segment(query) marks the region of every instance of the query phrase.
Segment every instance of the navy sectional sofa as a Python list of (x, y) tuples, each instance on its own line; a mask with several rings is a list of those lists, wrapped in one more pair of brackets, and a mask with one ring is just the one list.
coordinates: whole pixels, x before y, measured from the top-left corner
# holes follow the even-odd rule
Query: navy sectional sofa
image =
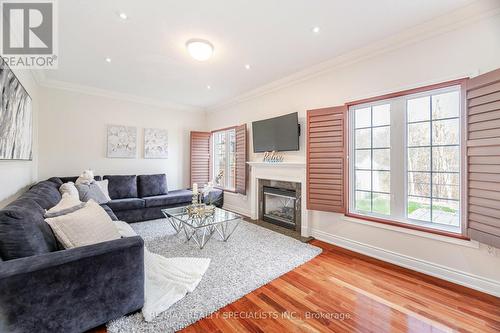
[[(57, 204), (62, 199), (58, 189), (64, 182), (75, 181), (77, 177), (54, 177), (34, 185), (19, 198), (0, 211), (0, 332), (83, 332), (141, 308), (144, 300), (144, 243), (141, 237), (132, 237), (71, 249), (62, 249), (44, 218), (44, 212)], [(104, 176), (108, 181), (111, 201), (101, 206), (105, 209), (112, 219), (133, 222), (162, 218), (161, 209), (189, 204), (192, 199), (192, 192), (188, 190), (168, 191), (165, 175)], [(220, 207), (223, 203), (223, 192), (215, 189), (203, 199)]]

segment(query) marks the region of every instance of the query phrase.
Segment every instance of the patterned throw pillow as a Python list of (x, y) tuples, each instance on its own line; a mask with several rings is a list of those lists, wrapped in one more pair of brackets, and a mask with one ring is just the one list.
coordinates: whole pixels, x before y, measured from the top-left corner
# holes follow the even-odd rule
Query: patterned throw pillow
[(73, 196), (67, 193), (64, 193), (59, 203), (45, 212), (44, 217), (49, 218), (55, 217), (73, 212), (83, 207), (86, 204), (79, 200), (78, 196)]
[(45, 221), (49, 224), (60, 243), (66, 248), (71, 248), (89, 245), (121, 238), (118, 230), (109, 216), (96, 202), (91, 200), (86, 203), (84, 207), (80, 209), (68, 214), (46, 219)]

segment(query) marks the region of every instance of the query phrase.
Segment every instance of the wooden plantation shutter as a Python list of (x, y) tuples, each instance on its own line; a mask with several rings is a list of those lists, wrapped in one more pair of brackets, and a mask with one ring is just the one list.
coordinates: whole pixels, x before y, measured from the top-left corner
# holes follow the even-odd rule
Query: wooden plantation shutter
[(345, 208), (344, 187), (345, 183), (344, 174), (346, 165), (345, 156), (346, 150), (345, 129), (345, 125), (347, 110), (345, 106), (327, 108), (307, 111), (307, 209), (314, 210), (345, 213)]
[(211, 132), (191, 132), (190, 135), (190, 184), (196, 183), (202, 186), (210, 181), (210, 144)]
[(247, 164), (247, 137), (246, 124), (244, 124), (235, 128), (236, 144), (236, 155), (235, 186), (235, 192), (242, 194), (246, 194), (246, 186)]
[(467, 152), (468, 158), (468, 234), (470, 238), (500, 248), (500, 69), (468, 80), (467, 85), (467, 108), (468, 130)]

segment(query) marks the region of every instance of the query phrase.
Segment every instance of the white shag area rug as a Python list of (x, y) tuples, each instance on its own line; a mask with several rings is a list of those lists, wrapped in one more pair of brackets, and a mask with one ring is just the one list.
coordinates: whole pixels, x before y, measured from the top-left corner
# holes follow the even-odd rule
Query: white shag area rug
[(315, 257), (321, 253), (321, 249), (256, 225), (242, 221), (227, 242), (220, 241), (216, 233), (202, 250), (192, 241), (186, 243), (184, 234), (175, 235), (174, 229), (170, 225), (166, 219), (155, 220), (131, 224), (132, 228), (144, 239), (146, 247), (152, 252), (167, 257), (194, 257), (211, 258), (211, 264), (196, 289), (164, 312), (160, 314), (151, 322), (146, 322), (140, 312), (109, 322), (107, 328), (109, 333), (175, 332), (207, 316), (221, 308)]

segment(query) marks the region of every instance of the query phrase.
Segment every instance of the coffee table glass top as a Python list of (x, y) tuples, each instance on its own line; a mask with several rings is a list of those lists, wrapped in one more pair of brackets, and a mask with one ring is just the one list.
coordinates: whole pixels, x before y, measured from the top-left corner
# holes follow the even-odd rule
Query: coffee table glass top
[(200, 248), (201, 250), (206, 244), (212, 238), (213, 234), (218, 234), (222, 241), (227, 241), (235, 230), (241, 220), (241, 216), (237, 214), (215, 207), (213, 214), (203, 216), (189, 215), (187, 210), (187, 206), (164, 209), (162, 211), (178, 235), (183, 230), (187, 241), (193, 239)]
[(215, 207), (214, 214), (203, 218), (190, 216), (187, 212), (187, 206), (178, 207), (165, 209), (161, 210), (164, 214), (164, 215), (170, 218), (174, 218), (179, 221), (189, 225), (192, 228), (202, 228), (208, 226), (239, 219), (242, 217), (238, 214)]

